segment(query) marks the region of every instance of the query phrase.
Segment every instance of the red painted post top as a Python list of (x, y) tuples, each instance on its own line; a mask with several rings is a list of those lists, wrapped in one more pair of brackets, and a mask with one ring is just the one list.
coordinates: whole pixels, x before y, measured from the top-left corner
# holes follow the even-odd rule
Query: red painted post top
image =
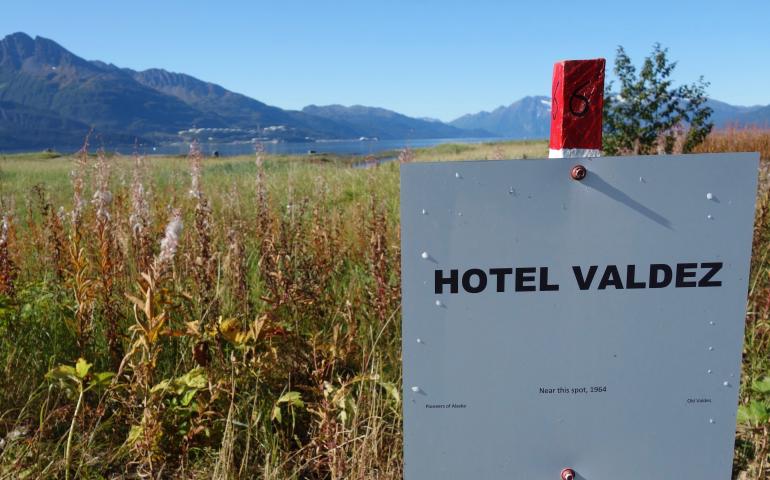
[(552, 91), (552, 118), (550, 135), (549, 156), (553, 158), (599, 156), (601, 152), (602, 136), (602, 118), (604, 87), (605, 58), (586, 60), (566, 60), (554, 64)]

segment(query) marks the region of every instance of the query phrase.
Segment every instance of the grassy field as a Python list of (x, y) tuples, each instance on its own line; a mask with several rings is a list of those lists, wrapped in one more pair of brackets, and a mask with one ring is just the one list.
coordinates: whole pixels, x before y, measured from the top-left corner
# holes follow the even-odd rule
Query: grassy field
[[(0, 478), (401, 478), (400, 253), (397, 161), (366, 169), (350, 168), (361, 159), (329, 156), (254, 156), (223, 158), (65, 156), (31, 154), (0, 157), (0, 455)], [(770, 372), (769, 183), (765, 169), (759, 198), (741, 394), (742, 410), (734, 474), (767, 479), (769, 383), (761, 382)], [(547, 155), (546, 142), (511, 142), (498, 144), (447, 145), (400, 154), (403, 161), (533, 158)], [(768, 133), (731, 132), (727, 137), (713, 136), (703, 150), (763, 148), (763, 161), (768, 162)]]

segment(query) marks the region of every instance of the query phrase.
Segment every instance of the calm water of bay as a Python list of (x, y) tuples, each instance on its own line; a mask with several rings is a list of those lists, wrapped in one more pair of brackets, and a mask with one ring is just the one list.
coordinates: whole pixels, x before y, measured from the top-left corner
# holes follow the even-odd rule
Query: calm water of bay
[[(306, 154), (310, 152), (365, 156), (392, 150), (398, 150), (406, 148), (422, 148), (448, 143), (480, 143), (498, 141), (503, 139), (489, 138), (444, 138), (440, 139), (381, 140), (375, 141), (371, 140), (359, 141), (353, 140), (339, 141), (276, 143), (263, 143), (264, 151), (273, 154)], [(251, 143), (217, 143), (201, 142), (200, 147), (204, 154), (211, 155), (216, 151), (223, 156), (255, 154), (255, 145)], [(179, 143), (144, 150), (140, 147), (140, 153), (153, 154), (165, 154), (169, 155), (186, 154), (189, 150), (189, 143)], [(127, 154), (133, 152), (134, 146), (118, 149), (122, 153)]]

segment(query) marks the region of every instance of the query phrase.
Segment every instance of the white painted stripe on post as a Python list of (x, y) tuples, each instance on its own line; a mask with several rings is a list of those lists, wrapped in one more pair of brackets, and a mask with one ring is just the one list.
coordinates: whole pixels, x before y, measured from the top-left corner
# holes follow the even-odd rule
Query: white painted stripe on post
[(601, 156), (601, 150), (597, 149), (568, 148), (567, 148), (565, 149), (549, 149), (549, 158), (576, 158), (599, 157)]

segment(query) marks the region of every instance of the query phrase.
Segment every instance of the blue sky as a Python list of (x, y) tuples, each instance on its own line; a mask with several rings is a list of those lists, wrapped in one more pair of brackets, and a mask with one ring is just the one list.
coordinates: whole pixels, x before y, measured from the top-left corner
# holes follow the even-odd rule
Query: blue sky
[(580, 1), (378, 1), (217, 1), (138, 0), (128, 1), (5, 1), (0, 13), (0, 36), (17, 31), (50, 38), (87, 59), (97, 59), (136, 69), (155, 67), (187, 73), (279, 107), (297, 109), (309, 104), (359, 104), (381, 106), (414, 116), (428, 116), (448, 120), (465, 113), (491, 109), (526, 95), (549, 93), (553, 62), (563, 59), (605, 57), (611, 63), (618, 45), (623, 45), (637, 65), (656, 41), (669, 48), (671, 57), (679, 62), (675, 78), (688, 83), (703, 74), (711, 83), (710, 96), (733, 104), (770, 104), (770, 0), (724, 2), (660, 0), (596, 2)]

